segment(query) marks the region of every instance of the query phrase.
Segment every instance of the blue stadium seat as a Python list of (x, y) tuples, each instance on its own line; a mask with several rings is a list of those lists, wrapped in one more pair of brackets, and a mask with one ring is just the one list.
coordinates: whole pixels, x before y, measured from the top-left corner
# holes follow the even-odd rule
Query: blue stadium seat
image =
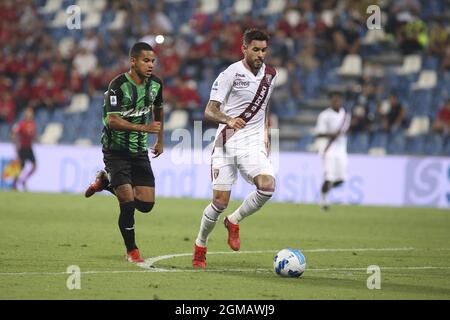
[(372, 136), (371, 142), (370, 144), (370, 148), (382, 148), (386, 149), (388, 140), (388, 134), (385, 132), (375, 132)]
[(444, 139), (442, 135), (440, 134), (431, 133), (426, 137), (426, 142), (424, 148), (424, 153), (427, 155), (441, 155), (443, 151), (444, 143)]
[(442, 151), (442, 155), (447, 157), (450, 156), (450, 136), (447, 136), (444, 140), (446, 139), (446, 142), (443, 143), (445, 143), (444, 147)]
[(418, 135), (420, 136), (407, 137), (406, 140), (406, 146), (405, 150), (407, 154), (412, 155), (422, 155), (424, 154), (425, 136), (426, 135)]
[(403, 154), (405, 150), (405, 137), (403, 131), (397, 131), (399, 132), (391, 133), (389, 136), (387, 149), (387, 153), (390, 154)]
[(433, 90), (429, 89), (422, 89), (418, 90), (412, 92), (410, 99), (410, 105), (412, 108), (413, 114), (417, 116), (428, 116), (430, 113), (433, 96)]
[(7, 123), (0, 123), (0, 141), (4, 142), (8, 142), (11, 140), (10, 136), (12, 125), (11, 125)]
[(348, 146), (349, 152), (352, 153), (358, 153), (363, 154), (368, 152), (369, 146), (369, 134), (365, 132), (360, 132), (349, 135)]
[(300, 151), (304, 151), (304, 152), (308, 151), (308, 146), (313, 143), (314, 143), (314, 136), (308, 134), (301, 137), (300, 138), (298, 144), (298, 150)]

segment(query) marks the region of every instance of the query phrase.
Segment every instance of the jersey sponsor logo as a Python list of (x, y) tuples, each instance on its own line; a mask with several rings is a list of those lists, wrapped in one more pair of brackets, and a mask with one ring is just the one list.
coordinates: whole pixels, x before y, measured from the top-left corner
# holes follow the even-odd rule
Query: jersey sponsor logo
[(235, 79), (233, 83), (233, 87), (239, 89), (244, 88), (248, 88), (250, 84), (250, 81), (244, 81), (239, 79)]
[(147, 114), (150, 113), (151, 108), (149, 107), (143, 107), (145, 108), (137, 109), (132, 109), (125, 111), (123, 111), (119, 114), (123, 117), (139, 117)]
[(110, 97), (110, 102), (111, 106), (117, 106), (117, 96), (113, 95), (111, 96)]
[(245, 79), (245, 74), (236, 73), (235, 76), (238, 77), (244, 77)]

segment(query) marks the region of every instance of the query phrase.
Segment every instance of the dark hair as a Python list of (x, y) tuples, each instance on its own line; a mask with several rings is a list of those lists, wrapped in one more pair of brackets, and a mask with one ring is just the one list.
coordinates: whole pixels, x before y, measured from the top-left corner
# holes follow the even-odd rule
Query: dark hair
[(329, 98), (333, 97), (334, 96), (338, 96), (342, 98), (344, 95), (344, 93), (340, 90), (336, 89), (332, 89), (334, 90), (330, 90), (328, 94)]
[(152, 47), (152, 46), (145, 42), (136, 42), (132, 47), (129, 53), (130, 57), (137, 57), (140, 53), (142, 51), (154, 51)]
[(243, 44), (245, 45), (249, 45), (253, 40), (264, 41), (269, 41), (270, 38), (268, 34), (265, 32), (261, 30), (254, 28), (250, 28), (252, 29), (248, 29), (244, 32), (243, 39)]

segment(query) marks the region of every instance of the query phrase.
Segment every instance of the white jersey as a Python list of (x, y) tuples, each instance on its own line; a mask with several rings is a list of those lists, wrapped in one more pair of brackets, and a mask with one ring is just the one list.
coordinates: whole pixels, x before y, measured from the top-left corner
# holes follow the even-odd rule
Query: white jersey
[(346, 133), (350, 125), (350, 115), (342, 108), (337, 112), (330, 108), (328, 108), (319, 114), (315, 130), (315, 134), (334, 134), (340, 132), (340, 135), (336, 139), (332, 140), (328, 138), (320, 138), (317, 140), (319, 152), (321, 155), (338, 156), (347, 154), (347, 138)]
[(221, 112), (233, 118), (241, 116), (243, 120), (247, 122), (245, 128), (235, 131), (231, 129), (225, 129), (227, 124), (219, 124), (215, 138), (216, 146), (221, 147), (223, 140), (227, 148), (246, 149), (249, 147), (264, 145), (265, 137), (265, 132), (266, 108), (274, 86), (276, 75), (275, 69), (269, 66), (263, 64), (256, 76), (244, 66), (243, 59), (231, 65), (217, 77), (211, 89), (210, 100), (221, 102)]

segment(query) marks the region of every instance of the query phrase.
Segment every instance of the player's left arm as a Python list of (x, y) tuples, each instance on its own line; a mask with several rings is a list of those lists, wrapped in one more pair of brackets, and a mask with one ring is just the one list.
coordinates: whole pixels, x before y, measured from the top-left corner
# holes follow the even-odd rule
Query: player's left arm
[(154, 154), (153, 158), (157, 157), (163, 153), (164, 145), (164, 112), (162, 104), (163, 104), (162, 87), (162, 82), (157, 96), (154, 103), (153, 114), (153, 119), (161, 124), (160, 129), (160, 130), (157, 135), (157, 139), (156, 142), (152, 148), (152, 153)]

